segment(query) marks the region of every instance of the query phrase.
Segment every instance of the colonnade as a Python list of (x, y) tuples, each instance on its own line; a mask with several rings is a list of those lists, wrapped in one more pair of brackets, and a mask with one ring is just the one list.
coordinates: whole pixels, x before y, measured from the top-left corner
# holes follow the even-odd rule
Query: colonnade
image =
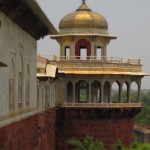
[[(133, 82), (125, 81), (119, 81), (113, 80), (115, 81), (101, 80), (97, 80), (89, 81), (83, 80), (79, 80), (77, 81), (67, 81), (66, 84), (67, 89), (66, 92), (66, 96), (67, 102), (73, 102), (78, 103), (82, 102), (91, 103), (135, 103), (133, 102), (139, 103), (140, 101), (141, 83), (141, 81), (131, 81)], [(136, 93), (136, 99), (132, 100), (131, 97), (132, 90), (131, 87), (133, 83), (136, 83), (136, 90), (134, 90)], [(116, 84), (117, 86), (117, 90), (115, 89), (114, 91), (113, 85)], [(113, 97), (114, 93), (115, 90), (116, 98), (116, 99)], [(123, 88), (126, 87), (126, 89)]]

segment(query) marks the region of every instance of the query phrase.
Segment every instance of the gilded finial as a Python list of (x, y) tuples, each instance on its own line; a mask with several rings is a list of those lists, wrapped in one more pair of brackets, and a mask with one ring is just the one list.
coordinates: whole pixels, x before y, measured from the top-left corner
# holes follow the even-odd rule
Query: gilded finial
[(82, 0), (83, 2), (84, 4), (86, 0)]

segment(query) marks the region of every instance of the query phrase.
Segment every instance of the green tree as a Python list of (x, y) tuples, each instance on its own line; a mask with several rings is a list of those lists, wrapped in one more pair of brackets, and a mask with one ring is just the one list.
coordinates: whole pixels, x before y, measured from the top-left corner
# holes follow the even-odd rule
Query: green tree
[(130, 147), (125, 147), (120, 140), (117, 140), (115, 144), (113, 146), (113, 150), (150, 150), (150, 144), (145, 144), (141, 143), (136, 140), (134, 142)]
[(147, 92), (143, 91), (142, 90), (141, 95), (142, 109), (140, 113), (134, 118), (135, 122), (136, 123), (146, 125), (150, 125), (150, 90), (146, 91)]
[(124, 150), (124, 147), (121, 140), (118, 139), (113, 145), (113, 150)]
[(72, 138), (67, 141), (68, 144), (72, 146), (73, 146), (73, 150), (105, 150), (104, 146), (102, 142), (98, 140), (94, 140), (93, 137), (92, 137), (88, 135), (86, 136), (85, 136), (83, 140), (79, 140), (75, 138)]

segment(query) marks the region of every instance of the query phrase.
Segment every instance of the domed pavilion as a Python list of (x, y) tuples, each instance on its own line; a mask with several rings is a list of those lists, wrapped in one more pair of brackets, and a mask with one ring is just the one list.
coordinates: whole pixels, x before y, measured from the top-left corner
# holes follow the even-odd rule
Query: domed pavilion
[[(146, 74), (141, 71), (141, 66), (140, 59), (121, 58), (111, 57), (107, 57), (107, 47), (111, 40), (116, 39), (116, 37), (111, 35), (108, 31), (108, 24), (106, 19), (102, 15), (91, 10), (84, 1), (83, 1), (80, 7), (75, 11), (68, 14), (62, 18), (59, 24), (59, 35), (52, 35), (51, 38), (57, 40), (60, 46), (60, 57), (54, 56), (52, 60), (49, 60), (49, 64), (57, 66), (58, 71), (57, 73), (58, 81), (57, 79), (56, 94), (57, 118), (57, 149), (69, 149), (65, 141), (69, 138), (74, 137), (81, 138), (85, 135), (88, 134), (103, 141), (108, 150), (110, 150), (112, 145), (117, 139), (121, 139), (125, 145), (130, 145), (134, 138), (133, 121), (132, 119), (141, 109), (140, 93), (141, 89), (141, 80)], [(135, 99), (131, 98), (132, 84), (135, 84), (136, 94)]]

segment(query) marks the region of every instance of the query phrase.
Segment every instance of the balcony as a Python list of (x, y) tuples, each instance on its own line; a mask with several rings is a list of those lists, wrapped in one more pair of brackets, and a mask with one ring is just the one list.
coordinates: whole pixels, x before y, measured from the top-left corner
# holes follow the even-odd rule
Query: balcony
[(144, 75), (142, 74), (141, 73), (141, 64), (140, 59), (119, 58), (115, 57), (98, 57), (92, 56), (84, 58), (81, 59), (80, 57), (72, 56), (62, 56), (58, 57), (54, 55), (55, 56), (49, 56), (47, 55), (42, 57), (46, 57), (51, 65), (54, 65), (58, 67), (60, 73), (77, 74), (123, 74), (140, 75)]
[(141, 103), (139, 102), (135, 103), (63, 103), (62, 107), (75, 107), (90, 108), (139, 108), (141, 107)]

